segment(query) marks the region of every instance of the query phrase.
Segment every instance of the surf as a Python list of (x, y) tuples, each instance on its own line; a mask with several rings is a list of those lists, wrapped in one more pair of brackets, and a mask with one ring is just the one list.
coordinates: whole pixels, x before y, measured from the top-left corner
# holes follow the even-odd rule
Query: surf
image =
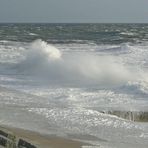
[(43, 78), (49, 81), (63, 83), (80, 84), (92, 84), (97, 85), (95, 84), (102, 85), (109, 85), (107, 86), (121, 84), (126, 82), (131, 79), (132, 79), (129, 70), (122, 63), (118, 57), (107, 55), (97, 55), (96, 53), (88, 52), (71, 52), (65, 53), (58, 49), (52, 45), (50, 45), (44, 41), (40, 40), (33, 41), (35, 42), (30, 43), (29, 49), (25, 52), (24, 59), (20, 61), (17, 65), (17, 69), (19, 72), (28, 74), (42, 78)]

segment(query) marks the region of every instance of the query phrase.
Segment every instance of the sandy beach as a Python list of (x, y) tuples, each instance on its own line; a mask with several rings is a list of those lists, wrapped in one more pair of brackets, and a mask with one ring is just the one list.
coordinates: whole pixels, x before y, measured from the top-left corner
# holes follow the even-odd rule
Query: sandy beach
[(16, 139), (20, 139), (20, 138), (32, 144), (37, 147), (42, 148), (80, 148), (85, 145), (89, 145), (90, 144), (86, 144), (81, 142), (68, 139), (63, 139), (65, 138), (58, 137), (51, 135), (52, 136), (48, 135), (44, 135), (34, 132), (21, 129), (13, 128), (8, 127), (0, 126), (0, 130), (4, 131), (5, 132), (10, 133), (16, 136)]

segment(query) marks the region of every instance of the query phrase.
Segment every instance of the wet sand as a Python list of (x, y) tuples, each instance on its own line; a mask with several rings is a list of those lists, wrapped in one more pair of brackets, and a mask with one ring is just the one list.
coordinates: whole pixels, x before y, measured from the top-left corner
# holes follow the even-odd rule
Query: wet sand
[(34, 145), (38, 147), (39, 148), (80, 148), (85, 145), (85, 146), (90, 144), (83, 143), (81, 142), (68, 139), (63, 139), (65, 138), (58, 137), (51, 135), (52, 136), (46, 135), (44, 135), (34, 132), (21, 129), (13, 128), (8, 127), (0, 126), (0, 130), (4, 130), (3, 131), (11, 133), (16, 136), (17, 140), (19, 138), (21, 138)]

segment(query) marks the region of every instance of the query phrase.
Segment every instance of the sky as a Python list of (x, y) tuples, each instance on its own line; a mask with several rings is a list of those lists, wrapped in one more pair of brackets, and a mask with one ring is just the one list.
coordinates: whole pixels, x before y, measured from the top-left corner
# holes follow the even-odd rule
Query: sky
[(27, 22), (50, 23), (148, 23), (148, 0), (0, 0), (0, 23), (9, 22), (16, 22), (20, 23)]

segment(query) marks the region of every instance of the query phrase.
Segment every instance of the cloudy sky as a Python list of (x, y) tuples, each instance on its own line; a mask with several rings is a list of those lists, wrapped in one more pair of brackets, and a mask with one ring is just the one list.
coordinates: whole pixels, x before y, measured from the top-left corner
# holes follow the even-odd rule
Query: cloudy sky
[(148, 23), (148, 0), (0, 0), (0, 22), (47, 22), (52, 23), (57, 22), (62, 23), (66, 22), (71, 23), (77, 22), (75, 23), (114, 23), (128, 23), (132, 22), (137, 23)]

